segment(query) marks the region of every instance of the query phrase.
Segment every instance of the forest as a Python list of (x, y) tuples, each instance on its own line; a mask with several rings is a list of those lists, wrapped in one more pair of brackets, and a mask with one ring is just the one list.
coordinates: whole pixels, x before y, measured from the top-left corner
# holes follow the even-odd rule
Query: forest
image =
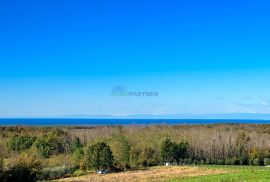
[(144, 125), (140, 126), (136, 125), (120, 126), (59, 126), (49, 127), (19, 126), (4, 126), (0, 127), (0, 181), (8, 182), (11, 181), (37, 181), (57, 179), (65, 177), (81, 175), (86, 174), (90, 171), (113, 172), (146, 168), (152, 166), (165, 165), (166, 162), (175, 165), (242, 165), (265, 166), (270, 165), (270, 125), (236, 124), (213, 124), (211, 125)]

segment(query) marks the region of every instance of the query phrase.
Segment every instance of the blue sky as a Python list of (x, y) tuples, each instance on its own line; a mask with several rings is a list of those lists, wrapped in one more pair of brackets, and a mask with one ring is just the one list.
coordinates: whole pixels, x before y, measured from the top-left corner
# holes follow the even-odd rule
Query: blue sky
[[(140, 114), (189, 114), (224, 113), (270, 113), (270, 86), (268, 82), (270, 78), (270, 22), (269, 1), (230, 0), (212, 1), (208, 0), (204, 1), (193, 0), (185, 1), (140, 1), (106, 1), (102, 0), (96, 1), (54, 1), (50, 0), (28, 1), (5, 1), (0, 1), (0, 117), (41, 116), (50, 116), (80, 114), (102, 114), (117, 115)], [(111, 97), (111, 90), (118, 85), (124, 85), (131, 91), (159, 91), (159, 97)]]

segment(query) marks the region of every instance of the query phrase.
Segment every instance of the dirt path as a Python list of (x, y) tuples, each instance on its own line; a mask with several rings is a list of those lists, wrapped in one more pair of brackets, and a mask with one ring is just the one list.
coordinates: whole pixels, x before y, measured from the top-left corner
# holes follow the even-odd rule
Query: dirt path
[(57, 181), (66, 182), (137, 182), (158, 181), (163, 181), (171, 179), (187, 177), (196, 176), (210, 175), (217, 174), (221, 174), (226, 173), (226, 171), (221, 169), (209, 169), (197, 167), (189, 167), (175, 166), (167, 167), (163, 166), (165, 167), (154, 167), (147, 170), (128, 171), (128, 172), (113, 173), (104, 175), (92, 174), (84, 176), (71, 178), (67, 178), (59, 180)]

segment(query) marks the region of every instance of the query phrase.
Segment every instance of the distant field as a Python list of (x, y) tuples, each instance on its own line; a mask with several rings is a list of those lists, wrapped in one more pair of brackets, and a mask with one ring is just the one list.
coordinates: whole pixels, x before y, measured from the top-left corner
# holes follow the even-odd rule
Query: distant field
[(103, 175), (99, 175), (94, 173), (87, 175), (78, 177), (68, 178), (57, 180), (60, 182), (117, 182), (142, 182), (155, 181), (178, 182), (241, 182), (269, 182), (270, 176), (270, 169), (263, 167), (252, 167), (248, 166), (244, 167), (234, 166), (202, 166), (204, 167), (196, 166), (173, 166), (171, 167), (154, 167), (144, 170), (133, 171), (114, 173)]

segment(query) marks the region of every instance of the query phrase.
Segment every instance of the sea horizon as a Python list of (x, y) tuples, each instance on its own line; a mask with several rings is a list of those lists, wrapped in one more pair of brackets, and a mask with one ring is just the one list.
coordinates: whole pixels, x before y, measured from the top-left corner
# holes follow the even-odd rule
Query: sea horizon
[(219, 124), (270, 124), (270, 119), (127, 119), (121, 118), (115, 119), (109, 118), (105, 119), (99, 118), (93, 119), (95, 118), (0, 118), (0, 126), (97, 126), (116, 125), (114, 126), (121, 125), (196, 125)]

